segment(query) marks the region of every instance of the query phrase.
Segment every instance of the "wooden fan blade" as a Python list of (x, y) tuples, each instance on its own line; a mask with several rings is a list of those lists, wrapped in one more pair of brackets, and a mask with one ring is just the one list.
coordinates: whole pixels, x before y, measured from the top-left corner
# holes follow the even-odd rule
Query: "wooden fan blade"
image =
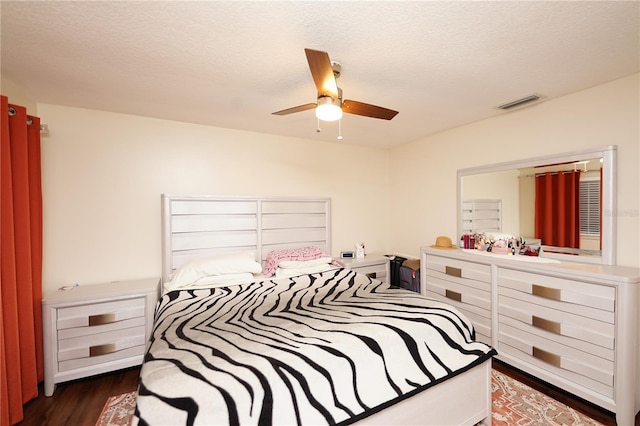
[(285, 115), (298, 112), (305, 111), (307, 110), (316, 108), (317, 104), (315, 103), (308, 103), (310, 104), (306, 104), (271, 113), (274, 115)]
[(397, 111), (373, 105), (351, 100), (345, 100), (342, 105), (343, 112), (348, 113), (375, 118), (389, 120), (393, 119), (398, 113)]
[(312, 76), (317, 89), (318, 95), (328, 95), (335, 99), (339, 99), (338, 89), (331, 62), (327, 52), (320, 51), (309, 49), (305, 49), (305, 51)]

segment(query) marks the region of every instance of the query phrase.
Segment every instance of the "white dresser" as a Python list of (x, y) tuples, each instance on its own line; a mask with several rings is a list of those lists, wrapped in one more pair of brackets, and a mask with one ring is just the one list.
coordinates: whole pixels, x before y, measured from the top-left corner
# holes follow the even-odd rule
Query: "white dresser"
[(141, 364), (152, 327), (155, 307), (159, 293), (159, 278), (144, 279), (74, 287), (68, 290), (59, 290), (46, 294), (42, 301), (43, 315), (45, 396), (52, 396), (57, 383), (112, 371)]
[(640, 409), (639, 327), (640, 269), (599, 265), (563, 262), (546, 263), (546, 259), (528, 258), (479, 252), (472, 250), (444, 250), (425, 247), (421, 250), (422, 265), (421, 278), (423, 294), (446, 301), (460, 309), (474, 324), (478, 339), (494, 345), (498, 352), (498, 359), (615, 413), (618, 425), (633, 425), (636, 412)]

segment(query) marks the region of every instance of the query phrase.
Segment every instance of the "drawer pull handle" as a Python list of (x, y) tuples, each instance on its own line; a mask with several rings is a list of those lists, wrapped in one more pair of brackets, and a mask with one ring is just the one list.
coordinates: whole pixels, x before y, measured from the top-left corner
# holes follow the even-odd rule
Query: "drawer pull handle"
[(462, 301), (462, 294), (451, 290), (446, 289), (445, 292), (445, 296), (450, 299), (460, 302)]
[(92, 326), (108, 324), (110, 323), (117, 322), (116, 314), (114, 313), (108, 313), (106, 314), (92, 315), (88, 317), (89, 321), (89, 326)]
[(371, 273), (366, 273), (366, 276), (370, 278), (375, 278), (377, 277), (377, 273), (375, 272), (369, 272)]
[(549, 320), (536, 316), (532, 316), (532, 325), (535, 327), (557, 334), (561, 334), (561, 323)]
[(561, 295), (561, 290), (559, 289), (547, 287), (539, 285), (533, 284), (532, 287), (532, 294), (536, 296), (542, 297), (547, 299), (560, 301), (562, 300)]
[(461, 278), (462, 276), (462, 270), (459, 268), (452, 267), (450, 266), (446, 266), (445, 269), (445, 273), (448, 275), (457, 277)]
[(90, 357), (104, 355), (118, 351), (115, 343), (110, 344), (98, 345), (90, 347)]
[(561, 367), (561, 358), (560, 356), (533, 346), (533, 354), (532, 352), (533, 357), (552, 365), (556, 367)]

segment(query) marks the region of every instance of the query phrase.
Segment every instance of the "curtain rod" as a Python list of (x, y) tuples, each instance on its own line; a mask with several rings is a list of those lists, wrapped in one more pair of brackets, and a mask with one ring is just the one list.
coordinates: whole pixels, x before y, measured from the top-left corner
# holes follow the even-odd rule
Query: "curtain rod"
[[(579, 170), (560, 170), (562, 171), (542, 172), (533, 174), (519, 175), (518, 178), (526, 178), (542, 176), (546, 175), (547, 173), (552, 174), (557, 174), (562, 173), (564, 174), (569, 173), (573, 173)], [(597, 171), (595, 170), (581, 170), (582, 173)]]
[[(40, 124), (40, 132), (43, 133), (48, 133), (48, 125), (44, 124)], [(11, 117), (12, 116), (16, 115), (17, 111), (13, 107), (9, 107), (8, 109), (8, 113)], [(30, 118), (27, 118), (27, 125), (31, 125), (34, 121)]]

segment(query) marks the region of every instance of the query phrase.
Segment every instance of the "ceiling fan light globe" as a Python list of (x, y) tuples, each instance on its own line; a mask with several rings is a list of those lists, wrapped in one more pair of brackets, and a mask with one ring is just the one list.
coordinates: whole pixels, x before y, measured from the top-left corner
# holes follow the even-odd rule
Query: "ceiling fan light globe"
[(316, 110), (316, 117), (323, 121), (336, 121), (342, 118), (343, 112), (341, 108), (339, 99), (334, 99), (328, 96), (324, 96), (319, 98), (318, 99), (318, 104)]

